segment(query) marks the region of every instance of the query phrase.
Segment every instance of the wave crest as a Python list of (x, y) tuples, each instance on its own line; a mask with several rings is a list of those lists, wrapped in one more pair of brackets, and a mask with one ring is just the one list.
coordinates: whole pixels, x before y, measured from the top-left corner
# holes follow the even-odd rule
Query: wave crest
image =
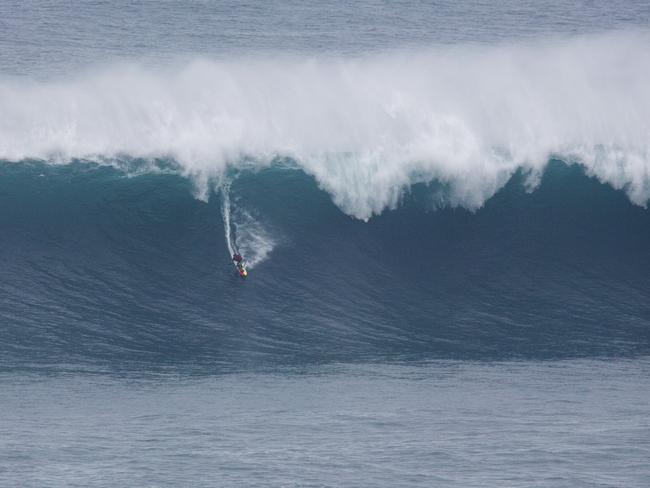
[(440, 46), (417, 52), (400, 52), (359, 59), (295, 59), (222, 61), (194, 60), (174, 72), (146, 70), (135, 65), (116, 65), (66, 81), (32, 83), (0, 81), (0, 159), (19, 160), (29, 158), (62, 161), (78, 158), (103, 160), (125, 154), (138, 158), (172, 157), (200, 188), (238, 164), (265, 166), (278, 156), (290, 157), (332, 195), (334, 202), (348, 214), (364, 220), (398, 204), (404, 191), (414, 183), (436, 180), (449, 186), (448, 203), (473, 209), (481, 206), (519, 169), (533, 177), (541, 172), (551, 156), (582, 164), (590, 174), (626, 192), (634, 203), (645, 205), (650, 197), (649, 163), (650, 149), (650, 41), (647, 33), (631, 32), (522, 44)]

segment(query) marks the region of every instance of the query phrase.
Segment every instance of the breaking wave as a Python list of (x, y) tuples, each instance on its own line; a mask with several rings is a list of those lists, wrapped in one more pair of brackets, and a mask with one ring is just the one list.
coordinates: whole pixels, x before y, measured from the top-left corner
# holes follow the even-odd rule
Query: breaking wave
[(18, 161), (31, 158), (61, 163), (80, 158), (112, 164), (124, 156), (143, 159), (169, 158), (178, 162), (179, 172), (193, 179), (197, 196), (207, 199), (213, 184), (221, 184), (227, 171), (269, 166), (279, 158), (290, 158), (316, 181), (346, 214), (366, 220), (388, 208), (395, 208), (413, 184), (437, 181), (445, 185), (444, 204), (475, 209), (481, 206), (519, 170), (527, 177), (527, 185), (534, 189), (550, 157), (582, 165), (588, 174), (626, 192), (632, 202), (644, 206), (650, 197), (650, 56), (650, 36), (640, 32), (619, 32), (602, 35), (513, 44), (437, 46), (415, 52), (396, 52), (362, 58), (311, 58), (247, 59), (232, 61), (193, 60), (173, 71), (122, 64), (67, 79), (36, 82), (6, 79), (0, 82), (0, 159)]

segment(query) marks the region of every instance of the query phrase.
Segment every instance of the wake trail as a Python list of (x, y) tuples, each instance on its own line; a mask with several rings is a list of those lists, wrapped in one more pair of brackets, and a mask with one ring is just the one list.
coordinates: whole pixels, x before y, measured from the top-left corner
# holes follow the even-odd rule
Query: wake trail
[(224, 234), (230, 257), (237, 251), (241, 253), (245, 260), (249, 269), (266, 260), (275, 246), (275, 241), (262, 223), (240, 205), (236, 210), (232, 209), (230, 194), (232, 181), (227, 181), (221, 186), (222, 204), (222, 216), (224, 224)]
[(224, 225), (224, 230), (226, 242), (229, 251), (229, 255), (231, 258), (234, 254), (234, 249), (232, 237), (231, 232), (231, 222), (230, 199), (230, 182), (225, 183), (221, 189), (222, 199), (222, 214)]

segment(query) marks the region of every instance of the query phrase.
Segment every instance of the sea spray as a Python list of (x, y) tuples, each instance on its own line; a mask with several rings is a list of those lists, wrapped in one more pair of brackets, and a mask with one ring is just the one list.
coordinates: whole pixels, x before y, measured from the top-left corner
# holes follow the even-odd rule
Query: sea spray
[(237, 251), (241, 253), (246, 260), (247, 266), (251, 268), (265, 260), (274, 248), (275, 242), (268, 231), (251, 213), (242, 206), (238, 206), (236, 210), (232, 210), (230, 197), (232, 180), (226, 179), (219, 188), (222, 199), (222, 215), (224, 226), (224, 236), (230, 257)]
[(193, 179), (202, 198), (209, 183), (243, 162), (267, 167), (277, 156), (290, 157), (323, 188), (346, 214), (365, 220), (397, 205), (413, 183), (437, 180), (449, 186), (446, 204), (476, 209), (499, 190), (516, 171), (540, 175), (550, 156), (583, 165), (588, 173), (619, 189), (624, 189), (635, 204), (645, 205), (650, 197), (650, 56), (650, 38), (647, 33), (620, 32), (537, 42), (512, 41), (494, 45), (435, 46), (357, 58), (315, 58), (239, 59), (235, 61), (197, 60), (165, 72), (121, 64), (66, 80), (25, 83), (0, 80), (0, 159), (16, 161), (31, 158), (64, 162), (77, 158), (106, 160), (123, 154), (136, 158), (168, 157), (177, 161), (181, 173)]

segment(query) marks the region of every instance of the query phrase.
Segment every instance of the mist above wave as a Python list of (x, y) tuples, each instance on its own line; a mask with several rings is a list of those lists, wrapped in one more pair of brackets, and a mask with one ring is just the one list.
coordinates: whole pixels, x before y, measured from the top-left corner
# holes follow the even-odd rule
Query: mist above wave
[(502, 187), (515, 171), (523, 169), (533, 187), (550, 156), (585, 165), (587, 172), (617, 188), (625, 190), (634, 203), (645, 205), (650, 197), (650, 55), (650, 35), (630, 32), (521, 44), (437, 46), (417, 52), (403, 51), (365, 58), (331, 59), (250, 59), (226, 61), (194, 60), (173, 71), (145, 69), (136, 65), (116, 65), (61, 81), (37, 82), (0, 81), (0, 159), (17, 160), (32, 158), (63, 162), (76, 158), (105, 160), (125, 154), (138, 158), (171, 157), (204, 191), (230, 168), (243, 164), (265, 166), (278, 156), (291, 157), (327, 191), (343, 211), (362, 220), (398, 204), (401, 196), (413, 183), (437, 180), (448, 185), (447, 203), (475, 209)]

